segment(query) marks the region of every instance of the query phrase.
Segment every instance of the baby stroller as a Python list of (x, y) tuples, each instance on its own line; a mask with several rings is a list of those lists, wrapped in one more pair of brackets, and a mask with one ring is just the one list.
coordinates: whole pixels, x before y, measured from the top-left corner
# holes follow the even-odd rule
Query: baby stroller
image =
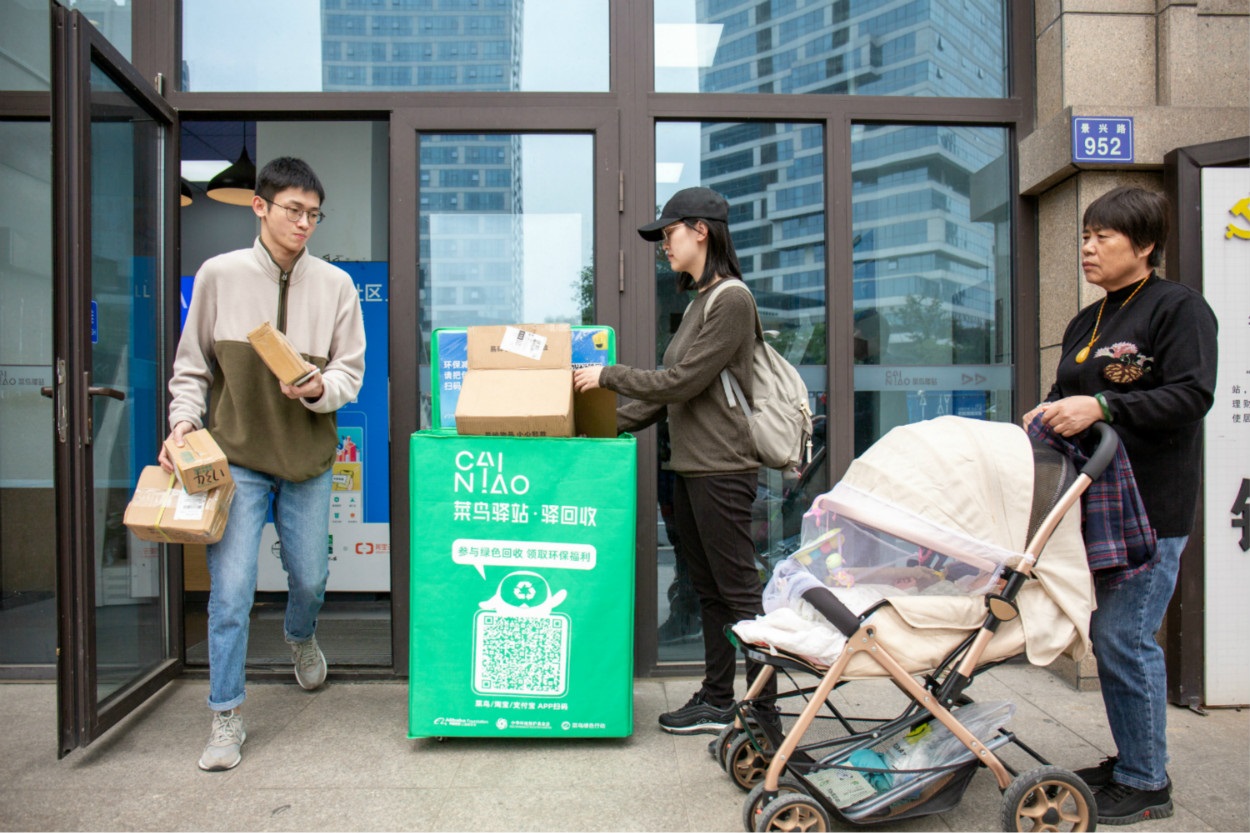
[[(1004, 795), (1002, 820), (1005, 830), (1093, 830), (1097, 816), (1092, 791), (1073, 773), (1051, 765), (1004, 727), (1015, 707), (1010, 703), (975, 703), (966, 692), (979, 672), (1022, 653), (1035, 665), (1047, 665), (1065, 651), (1079, 657), (1087, 648), (1093, 589), (1081, 537), (1079, 512), (1069, 511), (1115, 455), (1118, 438), (1108, 425), (1097, 423), (1098, 448), (1079, 475), (1062, 454), (1032, 443), (1019, 427), (950, 416), (894, 429), (853, 463), (843, 480), (815, 500), (803, 519), (803, 545), (777, 567), (765, 590), (765, 615), (733, 626), (730, 638), (763, 669), (736, 708), (736, 720), (708, 748), (747, 793), (742, 815), (746, 830), (828, 830), (833, 819), (867, 825), (938, 813), (956, 807), (977, 768), (989, 768)], [(848, 680), (887, 677), (908, 701), (901, 714), (887, 718), (850, 716), (830, 698)], [(1010, 743), (1041, 765), (1021, 774), (995, 753)], [(768, 679), (781, 674), (794, 686), (768, 698), (761, 694)], [(815, 677), (816, 683), (799, 685), (794, 674)]]

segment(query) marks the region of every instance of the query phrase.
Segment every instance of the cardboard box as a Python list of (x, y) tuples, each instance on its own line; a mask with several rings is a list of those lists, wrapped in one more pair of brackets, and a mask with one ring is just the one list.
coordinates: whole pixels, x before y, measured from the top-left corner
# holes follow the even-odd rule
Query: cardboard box
[(536, 437), (570, 437), (580, 435), (615, 438), (615, 394), (610, 391), (597, 391), (575, 397), (572, 387), (572, 336), (568, 324), (526, 324), (522, 325), (469, 327), (467, 331), (467, 365), (455, 411), (457, 433), (469, 435)]
[(289, 385), (296, 386), (308, 381), (318, 370), (308, 370), (307, 363), (285, 334), (272, 326), (268, 321), (248, 333), (248, 339), (261, 358), (279, 380)]
[(167, 438), (164, 443), (165, 449), (174, 466), (174, 473), (182, 487), (189, 494), (196, 494), (225, 485), (231, 481), (227, 458), (206, 429), (200, 429), (185, 435), (182, 448)]
[(133, 496), (125, 511), (124, 524), (141, 540), (175, 543), (215, 543), (221, 539), (228, 519), (229, 508), (235, 489), (232, 479), (219, 487), (193, 495), (183, 490), (174, 475), (166, 472), (159, 466), (146, 466), (141, 473)]

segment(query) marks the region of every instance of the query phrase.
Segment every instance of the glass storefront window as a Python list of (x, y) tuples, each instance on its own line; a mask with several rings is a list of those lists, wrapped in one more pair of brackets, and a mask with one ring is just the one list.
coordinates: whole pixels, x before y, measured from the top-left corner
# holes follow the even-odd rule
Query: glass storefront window
[[(825, 446), (827, 357), (826, 318), (827, 314), (824, 182), (824, 128), (815, 124), (767, 122), (671, 122), (656, 125), (657, 205), (662, 205), (676, 190), (703, 185), (722, 193), (730, 203), (729, 227), (745, 280), (755, 296), (767, 339), (799, 370), (809, 390), (814, 421), (813, 461), (798, 473), (761, 469), (752, 527), (761, 571), (766, 574), (777, 557), (788, 553), (800, 532), (801, 517), (815, 496), (827, 490), (829, 477)], [(673, 472), (667, 468), (667, 436), (659, 427), (658, 612), (660, 661), (701, 660), (703, 655), (698, 600), (691, 586), (673, 525), (672, 498)], [(666, 260), (657, 254), (657, 367), (691, 297), (678, 291)]]
[(1009, 145), (1006, 129), (951, 126), (855, 125), (852, 132), (855, 455), (895, 426), (947, 414), (1000, 421), (1010, 421), (1013, 380), (1010, 322), (1011, 267)]
[[(0, 261), (0, 435), (16, 440), (0, 443), (0, 666), (56, 663), (56, 584), (53, 401), (40, 395), (40, 387), (52, 384), (53, 347), (52, 322), (52, 181), (51, 128), (48, 122), (0, 122), (0, 207), (0, 239), (4, 243)], [(47, 8), (42, 13), (42, 26), (47, 27)]]
[(765, 0), (688, 0), (684, 2), (656, 2), (654, 11), (655, 87), (657, 92), (794, 93), (974, 97), (1007, 96), (1006, 0)]
[(127, 60), (131, 60), (132, 20), (133, 0), (58, 0), (64, 5), (81, 12), (91, 25), (103, 35)]
[(601, 92), (609, 90), (609, 0), (418, 0), (190, 0), (183, 0), (183, 59), (181, 87), (184, 91), (524, 91)]
[(38, 91), (47, 92), (50, 88), (50, 11), (47, 0), (6, 0), (0, 15), (0, 90), (25, 92)]
[[(496, 324), (563, 322), (573, 324), (593, 323), (594, 309), (594, 140), (590, 134), (422, 134), (419, 146), (419, 289), (423, 354), (428, 356), (431, 334), (435, 328)], [(421, 368), (422, 407), (421, 428), (429, 428), (430, 381), (428, 367)]]
[(161, 421), (160, 408), (160, 244), (164, 219), (162, 158), (165, 138), (160, 125), (125, 97), (121, 89), (97, 66), (91, 68), (91, 295), (97, 330), (91, 349), (91, 383), (124, 392), (123, 402), (100, 396), (92, 398), (95, 553), (97, 698), (101, 701), (168, 656), (164, 585), (166, 570), (163, 548), (133, 537), (121, 521), (140, 469), (155, 460)]

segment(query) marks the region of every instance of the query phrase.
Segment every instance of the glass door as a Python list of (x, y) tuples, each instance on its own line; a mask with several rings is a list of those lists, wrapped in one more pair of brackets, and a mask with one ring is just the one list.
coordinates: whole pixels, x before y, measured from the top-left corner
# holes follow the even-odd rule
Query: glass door
[(163, 365), (168, 313), (164, 287), (172, 285), (168, 260), (175, 189), (172, 169), (175, 113), (80, 14), (56, 7), (53, 23), (54, 359), (48, 395), (52, 396), (56, 469), (59, 755), (87, 745), (173, 677), (179, 666), (180, 595), (171, 591), (181, 574), (165, 547), (137, 540), (122, 524), (124, 510), (142, 466), (154, 464), (164, 428)]

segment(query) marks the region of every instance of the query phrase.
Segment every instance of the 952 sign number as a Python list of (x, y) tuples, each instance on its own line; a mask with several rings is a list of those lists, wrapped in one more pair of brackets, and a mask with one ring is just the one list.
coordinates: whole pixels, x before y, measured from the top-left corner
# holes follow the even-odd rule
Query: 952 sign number
[(1133, 163), (1133, 119), (1129, 117), (1072, 117), (1072, 159), (1074, 163), (1087, 162)]

